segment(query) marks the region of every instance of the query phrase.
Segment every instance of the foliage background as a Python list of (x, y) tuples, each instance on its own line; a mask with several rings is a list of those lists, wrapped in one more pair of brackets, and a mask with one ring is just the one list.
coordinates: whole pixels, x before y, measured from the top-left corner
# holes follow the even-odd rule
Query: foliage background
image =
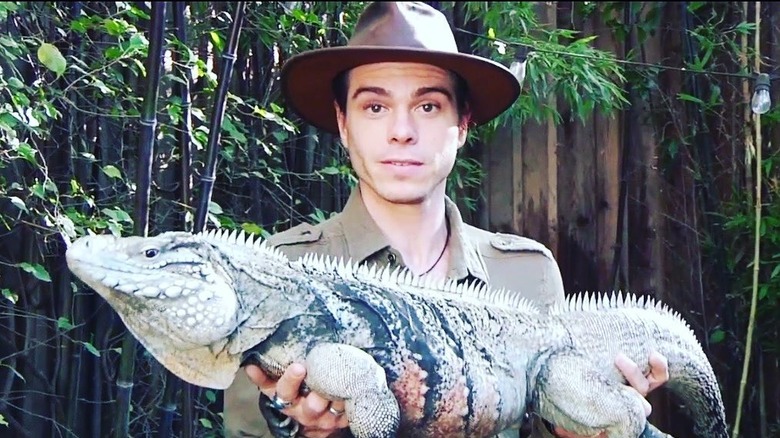
[[(704, 343), (723, 388), (730, 422), (734, 417), (745, 339), (752, 269), (755, 164), (751, 117), (745, 113), (750, 84), (737, 77), (689, 73), (615, 61), (621, 59), (702, 71), (750, 73), (755, 54), (742, 40), (753, 36), (753, 2), (551, 2), (431, 2), (455, 24), (460, 48), (509, 64), (519, 46), (496, 43), (497, 38), (531, 47), (523, 95), (512, 109), (492, 123), (474, 130), (449, 182), (449, 194), (463, 206), (468, 221), (491, 229), (530, 235), (551, 247), (558, 257), (568, 290), (628, 289), (661, 297), (683, 313)], [(154, 138), (150, 234), (173, 229), (192, 229), (218, 82), (225, 79), (221, 61), (237, 4), (217, 2), (168, 2), (165, 33), (152, 34), (149, 3), (140, 2), (2, 2), (0, 10), (0, 276), (0, 436), (106, 437), (125, 428), (133, 435), (221, 436), (221, 393), (177, 384), (141, 347), (122, 352), (124, 327), (107, 305), (71, 277), (64, 263), (65, 240), (89, 233), (131, 234), (137, 218), (132, 206), (141, 175), (137, 164), (142, 135), (141, 115), (151, 103), (158, 123)], [(319, 221), (341, 208), (354, 181), (338, 140), (301, 122), (286, 109), (277, 84), (279, 64), (303, 50), (345, 43), (363, 2), (255, 2), (247, 5), (221, 132), (215, 185), (207, 225), (267, 235), (304, 221)], [(741, 433), (754, 436), (778, 436), (780, 419), (777, 330), (780, 242), (778, 195), (777, 109), (764, 116), (763, 193), (764, 205), (757, 330)], [(542, 130), (555, 149), (556, 184), (544, 187), (549, 216), (527, 209), (523, 221), (502, 221), (496, 203), (508, 204), (497, 174), (500, 144), (511, 145), (515, 169), (533, 167), (535, 157), (516, 151)], [(590, 180), (577, 177), (600, 145), (582, 146), (581, 140), (608, 126), (616, 173), (600, 183), (620, 196), (621, 207), (588, 198)], [(774, 73), (779, 46), (776, 6), (765, 4), (761, 38), (764, 68)], [(675, 403), (656, 393), (654, 418), (663, 429), (686, 436)], [(151, 38), (165, 38), (161, 83), (148, 84), (147, 57)], [(592, 229), (600, 223), (593, 211), (604, 211), (613, 225), (607, 249), (592, 250), (603, 236)], [(121, 357), (136, 358), (132, 382), (116, 386)], [(128, 424), (117, 425), (116, 399), (131, 388)], [(159, 86), (158, 102), (143, 102), (149, 86)], [(590, 269), (592, 259), (613, 269)], [(548, 226), (529, 226), (534, 217)]]

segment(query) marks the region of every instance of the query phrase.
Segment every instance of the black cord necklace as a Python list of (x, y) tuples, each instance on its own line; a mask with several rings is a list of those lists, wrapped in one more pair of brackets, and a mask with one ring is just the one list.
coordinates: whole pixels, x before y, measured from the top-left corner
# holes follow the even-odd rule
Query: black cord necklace
[(447, 233), (446, 236), (445, 243), (438, 257), (431, 267), (427, 270), (418, 276), (424, 276), (431, 272), (438, 264), (441, 260), (448, 246), (449, 241), (451, 232), (449, 222), (445, 220)]

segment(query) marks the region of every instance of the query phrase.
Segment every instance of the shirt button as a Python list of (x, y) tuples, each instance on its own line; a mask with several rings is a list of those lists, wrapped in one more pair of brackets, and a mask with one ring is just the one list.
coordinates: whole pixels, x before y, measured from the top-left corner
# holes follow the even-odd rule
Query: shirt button
[(387, 254), (387, 259), (390, 264), (393, 265), (395, 264), (397, 259), (396, 255), (392, 252), (391, 252)]

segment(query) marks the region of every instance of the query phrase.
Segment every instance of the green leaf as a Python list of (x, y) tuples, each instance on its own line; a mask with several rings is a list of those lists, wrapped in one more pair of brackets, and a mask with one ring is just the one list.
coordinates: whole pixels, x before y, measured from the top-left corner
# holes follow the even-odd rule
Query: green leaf
[(102, 171), (108, 176), (112, 178), (122, 179), (121, 171), (119, 169), (112, 165), (107, 165), (103, 166)]
[(19, 209), (29, 214), (29, 210), (28, 210), (26, 205), (23, 200), (15, 196), (12, 196), (8, 199), (10, 199), (11, 203)]
[(51, 277), (47, 271), (42, 265), (38, 264), (33, 264), (25, 262), (17, 264), (21, 269), (31, 274), (39, 280), (47, 282), (51, 282)]
[(87, 342), (82, 342), (82, 343), (87, 350), (88, 351), (92, 354), (97, 357), (100, 357), (101, 355), (97, 348), (92, 345), (91, 343)]
[(33, 147), (26, 143), (20, 143), (16, 149), (16, 152), (24, 159), (34, 165), (37, 165), (35, 157), (36, 151)]
[(758, 299), (761, 300), (765, 299), (769, 294), (769, 290), (770, 286), (769, 284), (762, 284), (759, 289), (758, 292)]
[(212, 214), (223, 214), (223, 210), (220, 205), (213, 201), (210, 201), (208, 209), (208, 212)]
[(705, 102), (699, 98), (688, 94), (682, 93), (678, 93), (678, 98), (681, 100), (694, 102), (703, 105)]
[(242, 222), (241, 227), (245, 232), (250, 233), (256, 235), (263, 235), (263, 231), (265, 231), (260, 226), (254, 223), (243, 223)]
[(322, 168), (319, 172), (323, 174), (330, 175), (336, 175), (340, 173), (340, 171), (338, 168), (331, 166), (323, 168)]
[(66, 331), (70, 330), (74, 328), (74, 325), (70, 322), (68, 318), (64, 317), (59, 317), (57, 321), (57, 326), (58, 328)]
[(130, 215), (125, 211), (117, 207), (112, 208), (114, 209), (105, 208), (101, 210), (101, 212), (115, 221), (119, 222), (123, 222), (132, 223), (132, 219)]
[(227, 132), (230, 136), (230, 137), (234, 139), (238, 142), (242, 144), (247, 144), (247, 139), (245, 135), (237, 129), (230, 119), (226, 118), (223, 121), (223, 130)]
[(770, 276), (771, 279), (774, 279), (780, 272), (780, 264), (776, 265), (772, 272)]
[(9, 426), (9, 423), (5, 420), (3, 415), (1, 413), (0, 416), (0, 425)]
[(224, 48), (225, 43), (224, 39), (220, 36), (218, 32), (214, 31), (210, 31), (209, 34), (213, 43), (220, 53), (221, 52), (222, 52)]
[(16, 304), (18, 301), (18, 295), (9, 289), (5, 288), (0, 291), (1, 292), (3, 297), (9, 300), (11, 303)]
[(49, 69), (56, 73), (59, 78), (64, 72), (67, 64), (65, 59), (57, 47), (48, 43), (43, 43), (38, 49), (37, 54), (39, 61)]
[(10, 77), (7, 81), (10, 87), (15, 89), (19, 89), (24, 88), (24, 83), (19, 79), (15, 77)]
[(725, 331), (721, 329), (715, 329), (710, 335), (710, 343), (714, 343), (713, 344), (722, 342), (725, 338)]
[(205, 392), (205, 396), (207, 400), (211, 403), (215, 403), (216, 401), (216, 396), (215, 391), (211, 390), (206, 390)]
[(212, 429), (213, 427), (211, 421), (205, 418), (200, 418), (199, 421), (203, 427), (207, 428), (208, 429)]

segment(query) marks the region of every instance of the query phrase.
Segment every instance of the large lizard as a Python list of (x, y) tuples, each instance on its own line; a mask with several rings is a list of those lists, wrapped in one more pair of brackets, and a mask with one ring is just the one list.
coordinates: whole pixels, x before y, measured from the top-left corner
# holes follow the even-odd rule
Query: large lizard
[(422, 437), (488, 437), (521, 421), (529, 411), (579, 435), (594, 435), (603, 430), (611, 437), (661, 436), (647, 420), (640, 396), (626, 385), (613, 360), (621, 352), (648, 369), (647, 359), (653, 349), (667, 357), (670, 379), (666, 386), (681, 397), (700, 437), (727, 438), (723, 403), (714, 373), (693, 332), (678, 314), (657, 301), (628, 294), (577, 295), (543, 313), (515, 292), (450, 281), (432, 281), (398, 269), (376, 269), (322, 256), (307, 256), (294, 262), (261, 241), (242, 234), (210, 231), (203, 233), (167, 232), (154, 237), (84, 236), (67, 249), (67, 263), (72, 272), (107, 300), (137, 339), (161, 364), (188, 383), (221, 390), (229, 386), (240, 366), (255, 362), (276, 377), (293, 361), (305, 363), (307, 387), (334, 400), (344, 400), (352, 434), (358, 438), (403, 436)]

